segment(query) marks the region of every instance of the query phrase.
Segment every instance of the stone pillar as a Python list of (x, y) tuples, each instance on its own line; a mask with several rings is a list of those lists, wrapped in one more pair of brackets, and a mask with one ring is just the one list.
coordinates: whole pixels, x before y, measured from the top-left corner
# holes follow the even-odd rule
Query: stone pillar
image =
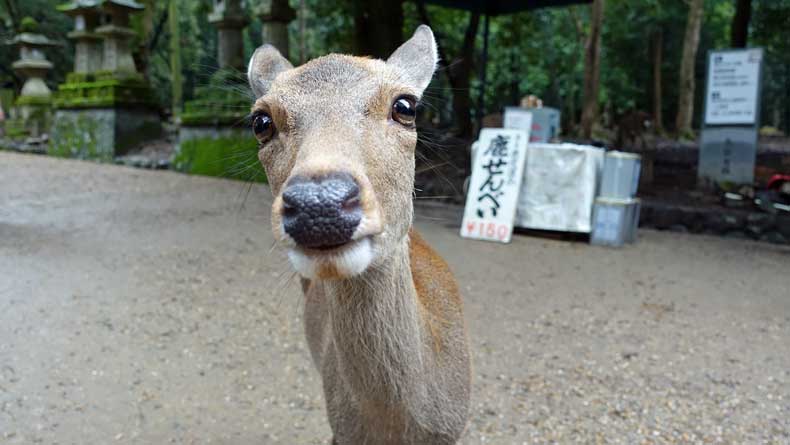
[(288, 24), (296, 17), (296, 13), (294, 9), (290, 7), (288, 0), (263, 0), (256, 10), (256, 14), (262, 22), (262, 42), (274, 45), (284, 57), (289, 58), (289, 41)]
[(131, 51), (130, 41), (136, 33), (129, 27), (129, 15), (133, 12), (143, 10), (144, 6), (128, 0), (107, 0), (101, 4), (102, 9), (109, 17), (108, 23), (96, 28), (96, 34), (100, 35), (103, 39), (102, 70), (117, 73), (137, 73)]
[(244, 57), (243, 39), (242, 34), (243, 29), (249, 22), (241, 6), (241, 0), (214, 0), (213, 10), (209, 17), (209, 22), (218, 29), (218, 63), (220, 69), (227, 68), (235, 68), (243, 71), (246, 64)]
[(50, 120), (52, 93), (45, 82), (46, 75), (53, 68), (53, 64), (46, 59), (43, 49), (57, 44), (37, 32), (37, 23), (32, 18), (26, 17), (22, 23), (22, 32), (10, 42), (19, 48), (19, 60), (12, 63), (12, 67), (15, 72), (25, 79), (20, 95), (15, 102), (15, 106), (11, 111), (12, 116), (6, 122), (6, 133), (12, 137), (30, 136), (37, 137), (47, 132)]
[(93, 73), (100, 70), (102, 66), (102, 37), (94, 32), (99, 24), (100, 14), (101, 12), (97, 4), (90, 4), (75, 2), (58, 6), (58, 10), (70, 16), (74, 19), (74, 30), (66, 35), (75, 42), (75, 63), (74, 72), (83, 74), (88, 73)]

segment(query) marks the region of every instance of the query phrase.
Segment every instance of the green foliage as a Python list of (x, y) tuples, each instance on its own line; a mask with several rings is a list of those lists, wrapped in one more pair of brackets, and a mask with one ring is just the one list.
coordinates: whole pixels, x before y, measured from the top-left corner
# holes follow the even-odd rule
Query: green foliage
[(12, 139), (22, 138), (28, 136), (28, 132), (23, 119), (18, 118), (16, 119), (6, 119), (4, 122), (5, 135), (9, 138)]
[(763, 79), (762, 121), (777, 127), (781, 125), (786, 134), (790, 134), (790, 38), (788, 38), (788, 23), (790, 23), (790, 0), (762, 0), (756, 2), (752, 18), (752, 32), (750, 37), (753, 45), (765, 48), (765, 59)]
[(39, 28), (38, 22), (32, 17), (26, 15), (20, 22), (19, 31), (22, 32), (33, 33), (37, 33)]
[(245, 181), (266, 182), (266, 176), (258, 159), (258, 146), (256, 141), (252, 136), (237, 137), (204, 138), (194, 139), (182, 142), (176, 155), (173, 164), (177, 170), (193, 174), (230, 178)]

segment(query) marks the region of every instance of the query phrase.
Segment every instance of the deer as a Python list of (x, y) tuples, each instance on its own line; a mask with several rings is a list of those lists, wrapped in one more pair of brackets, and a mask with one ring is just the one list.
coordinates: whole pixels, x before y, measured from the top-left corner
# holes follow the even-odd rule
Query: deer
[(285, 250), (290, 263), (300, 277), (304, 297), (303, 316), (305, 333), (312, 360), (321, 376), (328, 420), (333, 433), (332, 444), (455, 444), (464, 433), (469, 415), (471, 366), (461, 294), (450, 268), (413, 227), (417, 106), (434, 73), (438, 60), (437, 45), (430, 27), (423, 25), (385, 60), (330, 53), (295, 67), (271, 45), (260, 46), (250, 58), (247, 75), (255, 100), (251, 112), (252, 130), (259, 144), (258, 156), (267, 175), (272, 195), (271, 221), (275, 242)]

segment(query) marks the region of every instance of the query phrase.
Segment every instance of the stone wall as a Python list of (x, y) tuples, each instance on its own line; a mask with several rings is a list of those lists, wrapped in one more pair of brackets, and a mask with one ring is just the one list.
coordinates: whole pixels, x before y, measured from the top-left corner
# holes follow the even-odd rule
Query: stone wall
[(655, 202), (643, 200), (639, 226), (681, 232), (698, 233), (745, 239), (751, 239), (781, 244), (790, 244), (790, 214), (771, 214), (762, 212), (716, 206), (694, 207)]

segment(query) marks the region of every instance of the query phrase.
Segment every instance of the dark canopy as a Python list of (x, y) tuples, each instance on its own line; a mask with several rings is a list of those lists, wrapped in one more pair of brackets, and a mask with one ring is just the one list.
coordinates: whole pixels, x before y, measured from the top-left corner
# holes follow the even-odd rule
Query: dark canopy
[(521, 11), (537, 9), (547, 7), (556, 7), (582, 3), (589, 3), (593, 0), (422, 0), (426, 3), (457, 9), (462, 9), (487, 15), (497, 15), (514, 13)]

